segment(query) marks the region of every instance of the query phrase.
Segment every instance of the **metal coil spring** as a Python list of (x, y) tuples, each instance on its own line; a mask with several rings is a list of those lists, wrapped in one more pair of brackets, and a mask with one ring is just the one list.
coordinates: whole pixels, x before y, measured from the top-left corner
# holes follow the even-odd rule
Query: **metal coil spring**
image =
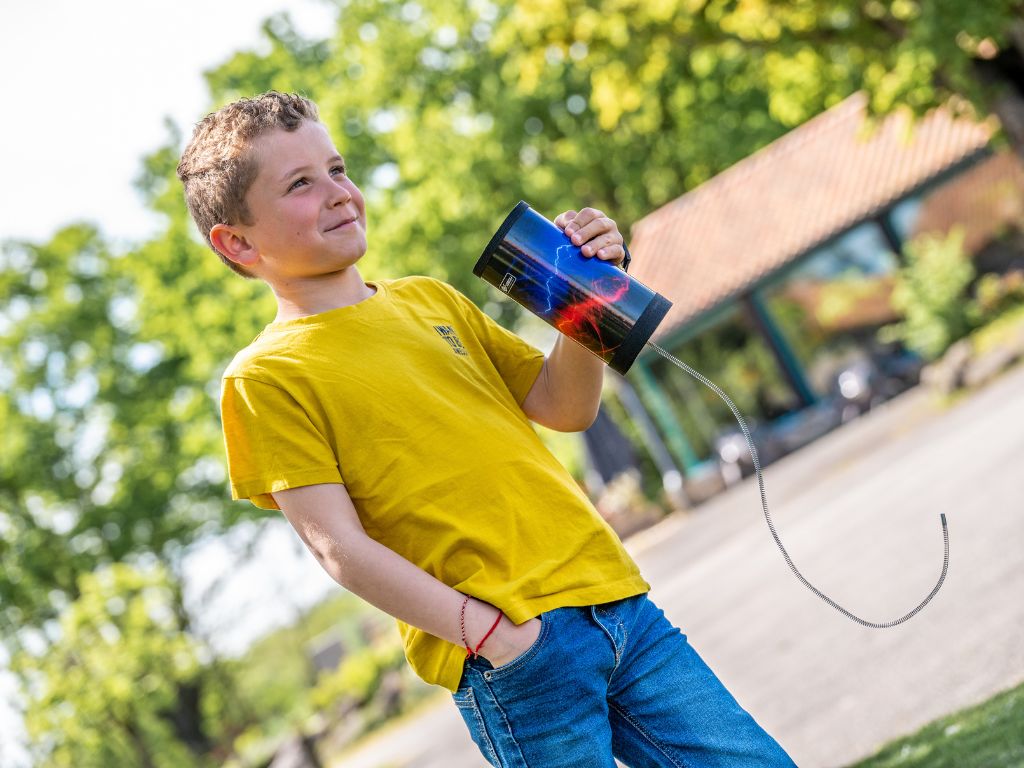
[(841, 606), (810, 583), (796, 567), (779, 537), (769, 512), (759, 459), (748, 428), (741, 414), (728, 396), (716, 385), (704, 376), (663, 349), (652, 342), (647, 344), (665, 358), (688, 373), (717, 394), (730, 409), (739, 424), (750, 452), (757, 478), (764, 515), (771, 534), (789, 567), (800, 582), (830, 606), (848, 618), (866, 627), (878, 629), (891, 628), (907, 621), (921, 611), (939, 591), (947, 575), (949, 559), (949, 542), (947, 524), (945, 514), (940, 514), (944, 544), (944, 552), (942, 569), (937, 583), (925, 599), (912, 610), (900, 618), (886, 622), (872, 622), (861, 618)]

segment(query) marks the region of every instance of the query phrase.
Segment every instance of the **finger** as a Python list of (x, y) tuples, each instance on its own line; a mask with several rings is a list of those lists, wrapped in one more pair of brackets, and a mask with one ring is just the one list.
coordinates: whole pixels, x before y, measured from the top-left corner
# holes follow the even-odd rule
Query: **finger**
[(618, 236), (617, 230), (613, 221), (606, 217), (600, 217), (582, 226), (571, 235), (572, 242), (577, 245), (582, 245), (587, 243), (602, 235), (611, 234)]
[(596, 219), (603, 217), (604, 215), (601, 211), (591, 208), (584, 208), (575, 216), (575, 220), (566, 231), (566, 234), (572, 235), (575, 232), (591, 223)]
[(621, 264), (625, 257), (625, 251), (623, 246), (615, 244), (599, 249), (595, 255), (602, 260), (607, 261), (615, 265)]
[(553, 223), (560, 228), (565, 230), (567, 225), (576, 218), (578, 214), (575, 210), (568, 210), (558, 215)]
[(581, 249), (582, 253), (586, 256), (591, 256), (596, 255), (607, 260), (615, 258), (618, 254), (619, 258), (625, 254), (622, 248), (622, 238), (616, 230), (599, 236), (584, 244)]

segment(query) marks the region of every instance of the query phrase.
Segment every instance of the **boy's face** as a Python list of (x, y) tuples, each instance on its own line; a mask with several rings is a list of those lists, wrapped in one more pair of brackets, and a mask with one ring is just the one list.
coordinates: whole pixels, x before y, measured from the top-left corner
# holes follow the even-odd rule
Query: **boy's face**
[(298, 279), (335, 273), (355, 263), (367, 250), (365, 204), (361, 192), (346, 174), (344, 163), (322, 123), (306, 120), (294, 131), (277, 129), (256, 139), (251, 148), (259, 171), (245, 198), (254, 224), (235, 226), (259, 259), (250, 267), (256, 275), (272, 283), (277, 279)]

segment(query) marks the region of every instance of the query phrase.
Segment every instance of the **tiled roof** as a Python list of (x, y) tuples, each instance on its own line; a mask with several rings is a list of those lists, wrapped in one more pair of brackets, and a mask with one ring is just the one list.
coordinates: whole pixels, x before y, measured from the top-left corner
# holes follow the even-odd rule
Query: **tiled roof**
[(655, 337), (661, 337), (694, 316), (742, 290), (817, 245), (884, 208), (943, 171), (985, 148), (993, 134), (994, 124), (953, 117), (947, 109), (936, 109), (918, 122), (908, 134), (909, 118), (899, 114), (886, 118), (872, 135), (864, 138), (866, 97), (858, 93), (799, 127), (700, 186), (642, 218), (632, 227), (630, 249), (634, 259), (631, 274), (675, 303)]

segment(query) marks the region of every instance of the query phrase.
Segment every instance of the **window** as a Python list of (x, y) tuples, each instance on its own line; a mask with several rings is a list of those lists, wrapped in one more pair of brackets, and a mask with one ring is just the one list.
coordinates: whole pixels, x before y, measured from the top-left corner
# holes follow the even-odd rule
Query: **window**
[(920, 195), (903, 199), (888, 212), (890, 222), (893, 227), (900, 242), (905, 243), (912, 239), (916, 231), (923, 205), (923, 200)]
[(855, 358), (880, 354), (875, 337), (878, 328), (897, 319), (890, 302), (898, 262), (878, 226), (870, 222), (858, 226), (835, 241), (815, 251), (761, 291), (768, 310), (803, 367), (812, 391), (820, 398), (832, 392), (837, 373)]

